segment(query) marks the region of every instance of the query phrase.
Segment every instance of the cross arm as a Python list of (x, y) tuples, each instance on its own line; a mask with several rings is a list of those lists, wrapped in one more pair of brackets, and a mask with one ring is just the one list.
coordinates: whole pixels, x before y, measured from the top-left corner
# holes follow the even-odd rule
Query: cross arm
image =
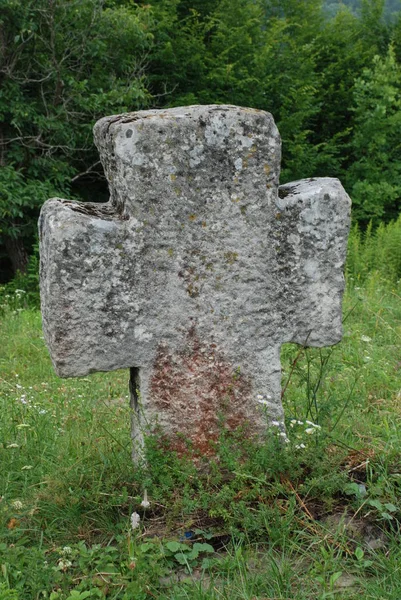
[(342, 296), (344, 288), (344, 277), (343, 273), (349, 229), (351, 201), (338, 179), (330, 178), (317, 178), (300, 180), (280, 186), (277, 203), (278, 209), (277, 217), (279, 234), (278, 261), (280, 266), (279, 271), (282, 282), (285, 328), (285, 341), (319, 347), (334, 344), (340, 341), (342, 334)]

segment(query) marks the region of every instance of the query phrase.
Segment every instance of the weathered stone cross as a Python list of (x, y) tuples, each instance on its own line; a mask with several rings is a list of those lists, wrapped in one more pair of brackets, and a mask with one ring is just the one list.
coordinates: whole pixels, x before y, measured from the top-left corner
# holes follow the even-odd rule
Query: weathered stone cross
[(40, 219), (41, 251), (41, 293), (44, 331), (56, 371), (61, 377), (80, 376), (97, 371), (131, 368), (134, 456), (140, 451), (143, 427), (156, 428), (181, 452), (187, 440), (203, 455), (210, 453), (221, 426), (233, 429), (243, 425), (246, 434), (262, 435), (269, 420), (283, 422), (280, 380), (280, 348), (284, 341), (323, 347), (341, 339), (341, 302), (344, 283), (343, 270), (349, 224), (350, 200), (338, 180), (326, 178), (304, 180), (278, 187), (280, 160), (280, 137), (271, 115), (255, 109), (209, 105), (145, 111), (104, 118), (95, 125), (95, 138), (112, 194), (108, 204), (80, 203), (54, 198), (44, 204)]

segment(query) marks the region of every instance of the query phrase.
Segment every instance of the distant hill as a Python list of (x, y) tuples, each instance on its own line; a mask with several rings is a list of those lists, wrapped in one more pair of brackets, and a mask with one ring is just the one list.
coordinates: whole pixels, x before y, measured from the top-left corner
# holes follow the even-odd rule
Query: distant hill
[[(356, 14), (360, 8), (361, 4), (361, 0), (324, 0), (324, 5), (328, 13), (334, 14), (336, 13), (341, 4), (343, 4), (351, 8)], [(386, 0), (385, 5), (385, 17), (390, 18), (401, 11), (401, 0)]]

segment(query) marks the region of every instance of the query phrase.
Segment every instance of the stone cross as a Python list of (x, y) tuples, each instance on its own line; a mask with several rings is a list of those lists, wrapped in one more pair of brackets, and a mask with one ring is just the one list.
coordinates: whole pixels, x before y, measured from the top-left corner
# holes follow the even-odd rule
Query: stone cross
[(214, 105), (143, 111), (103, 118), (95, 126), (94, 134), (111, 192), (108, 204), (82, 203), (54, 198), (44, 204), (40, 218), (41, 292), (44, 333), (56, 372), (62, 377), (81, 376), (94, 372), (130, 368), (134, 458), (140, 454), (143, 430), (156, 431), (181, 453), (190, 445), (198, 454), (211, 454), (221, 427), (233, 430), (242, 427), (244, 435), (263, 436), (270, 421), (282, 422), (280, 347), (285, 341), (319, 347), (338, 343), (342, 334), (341, 303), (344, 284), (343, 272), (350, 215), (350, 200), (338, 180), (327, 178), (302, 180), (278, 187), (281, 145), (279, 133), (269, 112), (247, 108)]

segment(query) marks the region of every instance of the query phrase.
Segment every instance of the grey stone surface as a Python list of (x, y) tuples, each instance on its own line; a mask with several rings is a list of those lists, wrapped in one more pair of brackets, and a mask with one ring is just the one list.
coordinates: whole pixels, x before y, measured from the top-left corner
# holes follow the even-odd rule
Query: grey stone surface
[(79, 376), (98, 371), (131, 368), (134, 441), (140, 443), (142, 427), (157, 428), (181, 451), (185, 446), (186, 437), (202, 455), (213, 451), (210, 442), (216, 441), (221, 414), (228, 429), (244, 426), (244, 434), (263, 435), (267, 421), (283, 421), (280, 380), (280, 346), (286, 341), (320, 347), (337, 343), (341, 337), (341, 301), (344, 284), (343, 271), (350, 216), (350, 200), (338, 180), (326, 178), (304, 180), (278, 187), (281, 151), (280, 137), (271, 114), (253, 109), (213, 105), (146, 111), (104, 118), (95, 125), (94, 136), (110, 187), (110, 201), (106, 205), (74, 202), (55, 198), (44, 203), (40, 218), (41, 292), (44, 333), (56, 372), (63, 377)]

